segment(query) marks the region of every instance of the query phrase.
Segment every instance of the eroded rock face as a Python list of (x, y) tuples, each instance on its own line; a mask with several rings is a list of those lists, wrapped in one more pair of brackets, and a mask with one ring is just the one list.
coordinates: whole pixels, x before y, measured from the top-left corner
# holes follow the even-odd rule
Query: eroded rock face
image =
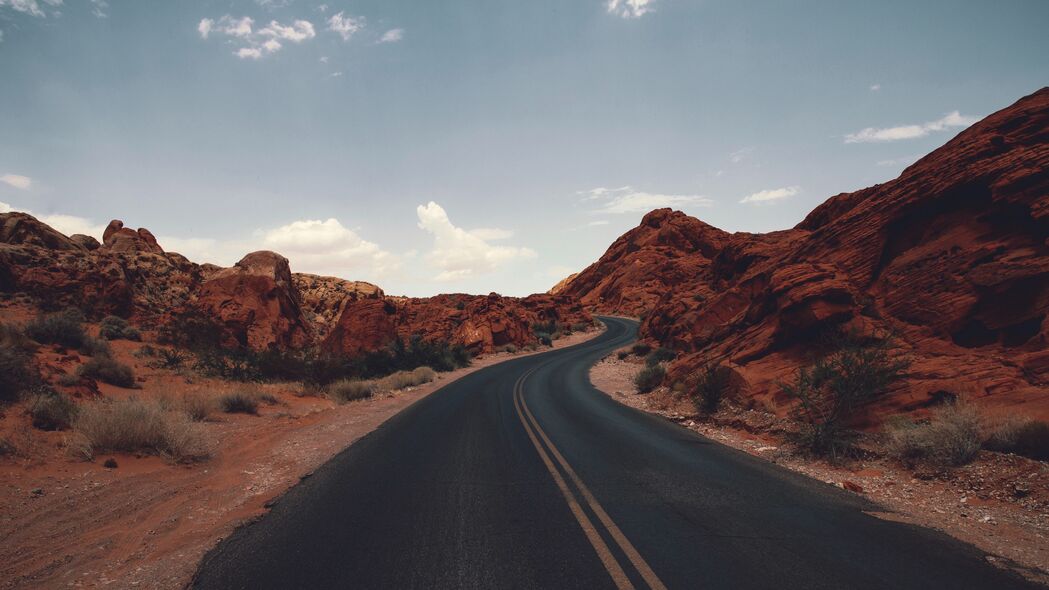
[(292, 278), (295, 290), (299, 293), (302, 311), (313, 325), (315, 334), (318, 339), (324, 339), (338, 321), (346, 305), (358, 301), (384, 298), (384, 293), (378, 286), (362, 281), (351, 281), (338, 278), (301, 273), (293, 273)]
[(789, 379), (798, 366), (806, 363), (820, 334), (845, 328), (893, 333), (900, 349), (914, 360), (909, 378), (874, 411), (884, 413), (918, 408), (943, 390), (996, 407), (1016, 408), (1049, 419), (1049, 188), (1049, 89), (1044, 89), (974, 125), (903, 172), (896, 180), (827, 200), (794, 229), (766, 234), (727, 234), (679, 213), (659, 209), (614, 243), (603, 257), (568, 284), (567, 291), (594, 309), (627, 314), (646, 313), (641, 336), (687, 352), (671, 367), (671, 379), (691, 380), (696, 369), (710, 360), (725, 363), (746, 379), (749, 397), (772, 399), (785, 408), (776, 381)]
[(311, 341), (312, 335), (310, 327), (302, 312), (298, 291), (294, 287), (288, 259), (271, 251), (259, 251), (248, 254), (234, 266), (214, 273), (202, 283), (194, 305), (222, 325), (237, 344), (257, 350), (301, 348)]
[(103, 238), (103, 245), (113, 252), (123, 253), (144, 252), (163, 255), (163, 251), (153, 234), (144, 228), (133, 230), (124, 227), (121, 220), (112, 220), (104, 231)]
[(575, 299), (563, 296), (535, 295), (524, 298), (504, 297), (493, 293), (486, 296), (454, 294), (423, 298), (397, 298), (391, 297), (348, 302), (337, 323), (323, 343), (323, 348), (330, 353), (351, 355), (363, 350), (373, 350), (384, 346), (394, 339), (418, 335), (427, 340), (442, 340), (462, 345), (475, 354), (489, 353), (504, 345), (522, 346), (535, 342), (533, 326), (539, 323), (551, 321), (570, 324), (592, 322), (591, 316)]

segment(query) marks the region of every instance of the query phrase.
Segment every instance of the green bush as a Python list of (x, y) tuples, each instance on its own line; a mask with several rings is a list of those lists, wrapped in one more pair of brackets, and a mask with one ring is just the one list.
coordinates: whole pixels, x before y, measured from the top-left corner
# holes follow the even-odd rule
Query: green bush
[(223, 395), (219, 399), (219, 405), (224, 412), (229, 413), (241, 413), (254, 415), (258, 413), (259, 397), (256, 393), (245, 391), (237, 391)]
[(661, 365), (647, 366), (635, 375), (634, 382), (637, 388), (640, 393), (648, 393), (660, 385), (665, 377), (666, 371)]
[(103, 356), (111, 356), (112, 352), (110, 345), (106, 340), (89, 337), (84, 338), (79, 350), (82, 353), (92, 357)]
[(638, 342), (633, 345), (630, 351), (636, 356), (642, 357), (648, 354), (652, 350), (651, 346), (647, 344), (642, 342)]
[(329, 385), (328, 389), (328, 393), (333, 400), (341, 404), (371, 397), (374, 395), (376, 387), (375, 383), (371, 381), (353, 380), (346, 379), (335, 382)]
[(729, 369), (716, 364), (708, 364), (701, 369), (695, 388), (694, 402), (698, 411), (705, 413), (715, 413), (719, 408), (728, 386)]
[(647, 355), (645, 359), (646, 365), (651, 367), (667, 361), (673, 360), (677, 355), (675, 351), (667, 348), (660, 347)]
[(56, 344), (69, 348), (81, 348), (87, 336), (83, 326), (84, 318), (78, 310), (71, 309), (60, 312), (40, 315), (26, 325), (25, 332), (31, 339), (44, 344)]
[(123, 318), (116, 316), (107, 316), (101, 321), (100, 326), (99, 336), (104, 339), (109, 340), (116, 340), (121, 339), (135, 341), (141, 341), (141, 335), (138, 329), (132, 326)]
[(811, 368), (801, 368), (792, 384), (779, 384), (785, 394), (799, 401), (794, 415), (802, 424), (802, 429), (796, 440), (814, 454), (837, 456), (851, 451), (857, 434), (847, 426), (857, 410), (881, 396), (890, 384), (901, 378), (908, 364), (905, 360), (893, 356), (890, 352), (888, 340), (877, 338), (860, 338), (854, 333), (831, 343), (836, 351), (817, 360)]
[(51, 431), (68, 429), (72, 424), (78, 413), (78, 407), (70, 398), (53, 391), (43, 391), (28, 397), (27, 412), (31, 417), (33, 427), (43, 430)]
[(888, 440), (886, 449), (890, 455), (908, 464), (920, 463), (943, 467), (950, 467), (963, 465), (973, 460), (981, 447), (980, 419), (975, 407), (959, 403), (954, 403), (934, 411), (930, 420), (925, 423), (914, 423), (904, 419), (890, 422), (886, 431)]
[(135, 384), (135, 376), (132, 368), (108, 356), (96, 356), (80, 367), (79, 372), (83, 376), (99, 380), (112, 385), (125, 388), (132, 388)]

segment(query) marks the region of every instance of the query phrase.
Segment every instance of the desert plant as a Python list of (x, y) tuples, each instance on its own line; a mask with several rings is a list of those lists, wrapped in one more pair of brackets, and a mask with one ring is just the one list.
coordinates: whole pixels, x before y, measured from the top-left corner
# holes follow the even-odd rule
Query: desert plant
[(646, 343), (638, 342), (633, 345), (631, 349), (632, 354), (636, 356), (642, 357), (648, 354), (652, 349), (652, 347)]
[(125, 388), (132, 388), (135, 384), (135, 377), (133, 369), (129, 366), (119, 362), (108, 356), (95, 356), (79, 368), (79, 372), (83, 376), (99, 380), (112, 385)]
[(618, 360), (624, 360), (630, 356), (630, 355), (629, 351), (621, 350), (622, 351), (618, 351), (616, 355)]
[(229, 413), (241, 413), (254, 415), (258, 413), (259, 397), (256, 393), (242, 390), (222, 395), (219, 399), (219, 405), (224, 412)]
[(149, 367), (173, 370), (181, 368), (188, 359), (188, 355), (179, 350), (175, 349), (160, 348), (155, 350), (156, 359), (149, 363)]
[(108, 340), (115, 340), (120, 339), (136, 341), (141, 341), (141, 335), (138, 329), (132, 326), (123, 318), (111, 315), (104, 318), (100, 323), (99, 337)]
[(328, 386), (328, 393), (334, 401), (341, 404), (371, 397), (375, 392), (376, 387), (374, 382), (370, 381), (354, 380), (347, 379), (338, 381)]
[(579, 322), (577, 323), (573, 323), (570, 328), (572, 332), (582, 332), (586, 330), (592, 325), (584, 322)]
[(651, 352), (645, 357), (646, 366), (654, 366), (667, 361), (673, 360), (677, 356), (675, 351), (661, 347)]
[(1049, 460), (1049, 423), (1044, 422), (1018, 419), (1014, 419), (998, 425), (990, 434), (984, 444), (985, 448), (998, 452), (1011, 453), (1039, 460)]
[(83, 325), (84, 319), (82, 314), (77, 309), (70, 309), (60, 312), (40, 315), (26, 325), (25, 332), (31, 339), (44, 344), (56, 344), (69, 348), (79, 348), (87, 337)]
[(539, 343), (546, 346), (552, 346), (553, 338), (551, 334), (546, 332), (536, 332), (535, 335), (536, 338)]
[(889, 385), (901, 377), (909, 363), (891, 354), (888, 340), (883, 338), (861, 338), (853, 333), (831, 344), (837, 350), (817, 360), (811, 368), (800, 368), (793, 383), (779, 385), (786, 395), (799, 401), (794, 416), (802, 422), (802, 430), (798, 436), (798, 442), (813, 453), (836, 456), (851, 449), (857, 434), (847, 426), (857, 410), (883, 394)]
[(0, 402), (9, 402), (17, 400), (20, 394), (30, 381), (30, 374), (29, 356), (24, 349), (8, 341), (0, 341)]
[(84, 405), (74, 423), (74, 431), (78, 437), (71, 448), (88, 460), (98, 453), (115, 452), (135, 453), (142, 452), (166, 456), (177, 462), (189, 462), (206, 459), (210, 454), (201, 431), (186, 418), (177, 413), (166, 412), (156, 403), (147, 402), (132, 398), (127, 400), (106, 403), (100, 402)]
[(889, 423), (886, 430), (887, 440), (886, 450), (890, 455), (910, 465), (922, 463), (940, 467), (949, 467), (962, 465), (971, 461), (981, 448), (980, 419), (975, 407), (961, 403), (954, 403), (935, 410), (927, 422), (917, 423), (904, 419), (898, 419)]
[(715, 413), (719, 408), (728, 386), (729, 370), (717, 364), (708, 364), (701, 368), (694, 390), (694, 402), (698, 411), (705, 413)]
[(215, 398), (202, 393), (191, 393), (185, 395), (182, 399), (182, 409), (190, 420), (197, 422), (205, 421), (209, 419), (212, 412), (217, 409), (217, 404)]
[(660, 364), (653, 366), (647, 366), (635, 375), (634, 382), (637, 388), (640, 393), (648, 393), (660, 385), (665, 377), (666, 371)]
[(98, 338), (87, 336), (86, 335), (78, 349), (81, 353), (92, 357), (111, 356), (112, 351), (108, 341)]
[(78, 412), (78, 406), (67, 397), (51, 390), (44, 390), (27, 397), (27, 413), (30, 415), (33, 427), (43, 430), (51, 431), (68, 429), (72, 424)]

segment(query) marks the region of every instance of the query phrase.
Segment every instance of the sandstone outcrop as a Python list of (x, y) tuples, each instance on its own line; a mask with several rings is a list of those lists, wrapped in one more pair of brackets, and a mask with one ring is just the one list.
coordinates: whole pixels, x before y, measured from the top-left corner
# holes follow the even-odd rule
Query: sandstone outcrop
[(892, 334), (900, 352), (914, 359), (908, 378), (874, 411), (886, 413), (923, 407), (946, 391), (988, 406), (1049, 418), (1049, 188), (1049, 89), (1044, 89), (983, 120), (905, 170), (899, 178), (870, 188), (832, 197), (793, 229), (767, 234), (728, 234), (676, 211), (656, 210), (611, 246), (603, 257), (570, 282), (565, 291), (595, 310), (644, 316), (641, 336), (684, 352), (671, 366), (670, 379), (688, 381), (705, 362), (723, 362), (745, 378), (748, 396), (786, 407), (777, 384), (810, 360), (815, 346), (825, 333), (847, 329)]

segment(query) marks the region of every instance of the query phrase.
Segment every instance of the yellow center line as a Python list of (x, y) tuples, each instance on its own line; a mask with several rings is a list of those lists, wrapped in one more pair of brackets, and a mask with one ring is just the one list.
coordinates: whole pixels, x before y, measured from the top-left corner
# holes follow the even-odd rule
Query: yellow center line
[[(621, 590), (634, 590), (633, 585), (590, 520), (572, 494), (568, 486), (539, 442), (522, 412), (517, 395), (517, 387), (515, 383), (514, 400), (515, 409), (531, 441), (554, 480), (587, 538), (597, 553), (605, 568), (612, 578), (617, 587)], [(518, 380), (519, 384), (524, 377)]]
[[(523, 374), (514, 386), (515, 406), (520, 416), (522, 408), (528, 420), (521, 419), (528, 429), (529, 422), (545, 443), (558, 462), (571, 479), (593, 512), (647, 584), (654, 590), (666, 590), (666, 587), (621, 530), (614, 522), (575, 471), (548, 437), (528, 407), (523, 396), (523, 383), (538, 367)], [(550, 471), (555, 474), (555, 480), (559, 479), (563, 482), (559, 473), (554, 469)], [(541, 455), (546, 456), (540, 445), (536, 445)], [(529, 428), (529, 436), (536, 442)]]

